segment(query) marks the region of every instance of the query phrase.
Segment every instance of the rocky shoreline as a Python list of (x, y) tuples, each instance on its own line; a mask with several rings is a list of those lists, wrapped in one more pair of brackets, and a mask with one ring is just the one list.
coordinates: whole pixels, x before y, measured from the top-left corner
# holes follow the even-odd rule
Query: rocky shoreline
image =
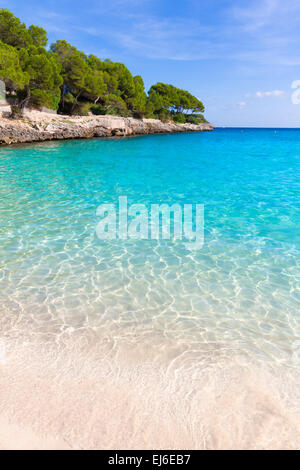
[(0, 145), (6, 145), (30, 142), (37, 142), (51, 140), (76, 139), (104, 137), (153, 134), (166, 133), (211, 131), (215, 127), (211, 124), (176, 124), (172, 122), (164, 122), (154, 119), (144, 119), (124, 118), (116, 116), (65, 116), (36, 111), (26, 111), (23, 117), (19, 119), (11, 119), (8, 112), (0, 114)]

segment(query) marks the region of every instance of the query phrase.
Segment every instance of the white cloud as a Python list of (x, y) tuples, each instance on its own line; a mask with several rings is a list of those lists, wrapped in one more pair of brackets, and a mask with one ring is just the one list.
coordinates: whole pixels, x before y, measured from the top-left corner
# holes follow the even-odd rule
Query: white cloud
[(246, 6), (238, 7), (234, 6), (232, 10), (233, 17), (239, 22), (244, 25), (245, 29), (249, 31), (254, 31), (266, 26), (275, 24), (284, 28), (288, 25), (282, 20), (287, 18), (290, 25), (292, 20), (296, 22), (299, 20), (300, 8), (299, 0), (287, 0), (285, 3), (280, 0), (251, 0), (246, 3)]
[[(122, 13), (118, 10), (117, 14), (126, 18), (126, 28), (120, 28), (116, 30), (105, 31), (101, 27), (102, 33), (109, 36), (123, 48), (135, 54), (150, 58), (178, 60), (233, 59), (237, 61), (282, 65), (294, 65), (298, 58), (294, 51), (298, 46), (298, 42), (289, 29), (294, 26), (297, 31), (300, 17), (300, 0), (289, 0), (283, 4), (280, 0), (249, 0), (246, 7), (222, 8), (223, 14), (221, 22), (217, 26), (212, 22), (204, 22), (200, 16), (160, 17), (141, 8), (133, 14), (128, 8)], [(132, 15), (130, 29), (128, 25), (128, 13)]]
[(65, 18), (65, 17), (58, 13), (54, 11), (39, 10), (36, 15), (42, 18), (51, 19), (60, 19)]
[(279, 2), (278, 0), (256, 0), (247, 4), (247, 7), (233, 7), (233, 15), (239, 22), (244, 23), (244, 26), (247, 31), (256, 30), (262, 27), (269, 22), (270, 18), (278, 6)]
[(275, 90), (271, 91), (257, 91), (255, 94), (255, 96), (259, 98), (270, 97), (276, 97), (283, 98), (288, 96), (288, 95), (285, 91), (279, 90)]
[(119, 30), (91, 27), (80, 28), (80, 30), (90, 35), (108, 38), (121, 46), (122, 48), (135, 54), (150, 58), (176, 60), (186, 61), (208, 59), (225, 56), (225, 46), (220, 40), (211, 40), (212, 36), (215, 39), (221, 34), (212, 27), (204, 25), (196, 19), (190, 18), (163, 18), (159, 19), (155, 17), (139, 15), (134, 20), (129, 28), (126, 20), (126, 28), (120, 26)]
[(239, 102), (235, 105), (241, 109), (245, 108), (247, 105), (247, 103), (243, 101), (241, 101)]
[(295, 66), (299, 65), (298, 45), (300, 13), (300, 4), (299, 0), (288, 0), (284, 2), (280, 0), (249, 0), (242, 6), (235, 6), (241, 2), (236, 2), (231, 11), (231, 16), (235, 22), (235, 27), (240, 30), (239, 34), (240, 38), (239, 43), (241, 47), (236, 49), (236, 58), (239, 60), (244, 60), (257, 63), (278, 65)]
[(189, 5), (181, 8), (180, 15), (174, 11), (170, 16), (157, 11), (158, 0), (114, 0), (110, 2), (103, 0), (93, 0), (85, 13), (89, 15), (87, 20), (75, 10), (67, 17), (62, 16), (58, 8), (48, 12), (41, 7), (36, 14), (41, 25), (54, 36), (64, 37), (70, 42), (80, 48), (80, 32), (93, 36), (89, 43), (91, 47), (103, 37), (103, 43), (121, 57), (131, 54), (145, 58), (187, 61), (214, 60), (233, 60), (236, 67), (252, 63), (265, 67), (268, 64), (273, 65), (300, 66), (299, 50), (299, 36), (300, 4), (299, 0), (288, 0), (284, 2), (277, 0), (254, 0), (230, 2), (226, 0), (212, 0), (203, 8), (204, 1), (188, 0), (182, 3)]

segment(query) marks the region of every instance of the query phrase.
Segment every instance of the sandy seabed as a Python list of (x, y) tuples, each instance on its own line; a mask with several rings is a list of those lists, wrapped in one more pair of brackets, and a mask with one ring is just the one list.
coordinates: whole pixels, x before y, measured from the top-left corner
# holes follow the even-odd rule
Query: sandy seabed
[(0, 449), (300, 449), (299, 373), (297, 369), (252, 362), (245, 357), (237, 356), (231, 361), (221, 355), (201, 354), (194, 350), (178, 350), (172, 345), (166, 345), (166, 354), (158, 356), (147, 347), (143, 350), (128, 344), (118, 344), (108, 341), (101, 344), (90, 342), (89, 333), (80, 339), (72, 337), (63, 343), (17, 342), (5, 339), (5, 355), (0, 366)]

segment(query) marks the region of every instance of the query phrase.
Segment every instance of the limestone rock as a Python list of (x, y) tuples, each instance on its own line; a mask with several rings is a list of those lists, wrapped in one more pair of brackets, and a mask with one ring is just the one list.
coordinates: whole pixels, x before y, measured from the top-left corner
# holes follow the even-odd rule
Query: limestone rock
[(24, 117), (20, 119), (11, 119), (0, 116), (0, 143), (6, 145), (14, 143), (19, 143), (52, 140), (88, 138), (150, 134), (180, 132), (191, 132), (210, 131), (214, 129), (213, 124), (176, 124), (172, 122), (164, 122), (154, 119), (144, 119), (124, 118), (116, 116), (64, 116), (35, 111), (26, 110)]

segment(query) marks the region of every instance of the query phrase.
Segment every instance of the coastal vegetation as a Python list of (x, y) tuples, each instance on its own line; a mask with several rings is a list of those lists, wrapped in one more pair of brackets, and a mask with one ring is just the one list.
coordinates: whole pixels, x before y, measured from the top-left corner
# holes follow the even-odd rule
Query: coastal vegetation
[(177, 123), (188, 123), (197, 124), (206, 121), (203, 115), (204, 109), (203, 103), (189, 92), (168, 84), (160, 83), (151, 86), (150, 91), (146, 93), (143, 80), (140, 75), (134, 76), (123, 63), (113, 62), (109, 59), (101, 60), (94, 55), (87, 55), (64, 40), (58, 40), (47, 49), (48, 40), (46, 31), (40, 27), (32, 25), (28, 27), (7, 9), (0, 9), (0, 79), (4, 81), (7, 92), (7, 98), (12, 106), (13, 113), (19, 115), (27, 106), (40, 109), (44, 107), (57, 111), (61, 114), (79, 115), (84, 116), (89, 114), (102, 115), (106, 114), (140, 118), (155, 118), (164, 121), (172, 120)]

